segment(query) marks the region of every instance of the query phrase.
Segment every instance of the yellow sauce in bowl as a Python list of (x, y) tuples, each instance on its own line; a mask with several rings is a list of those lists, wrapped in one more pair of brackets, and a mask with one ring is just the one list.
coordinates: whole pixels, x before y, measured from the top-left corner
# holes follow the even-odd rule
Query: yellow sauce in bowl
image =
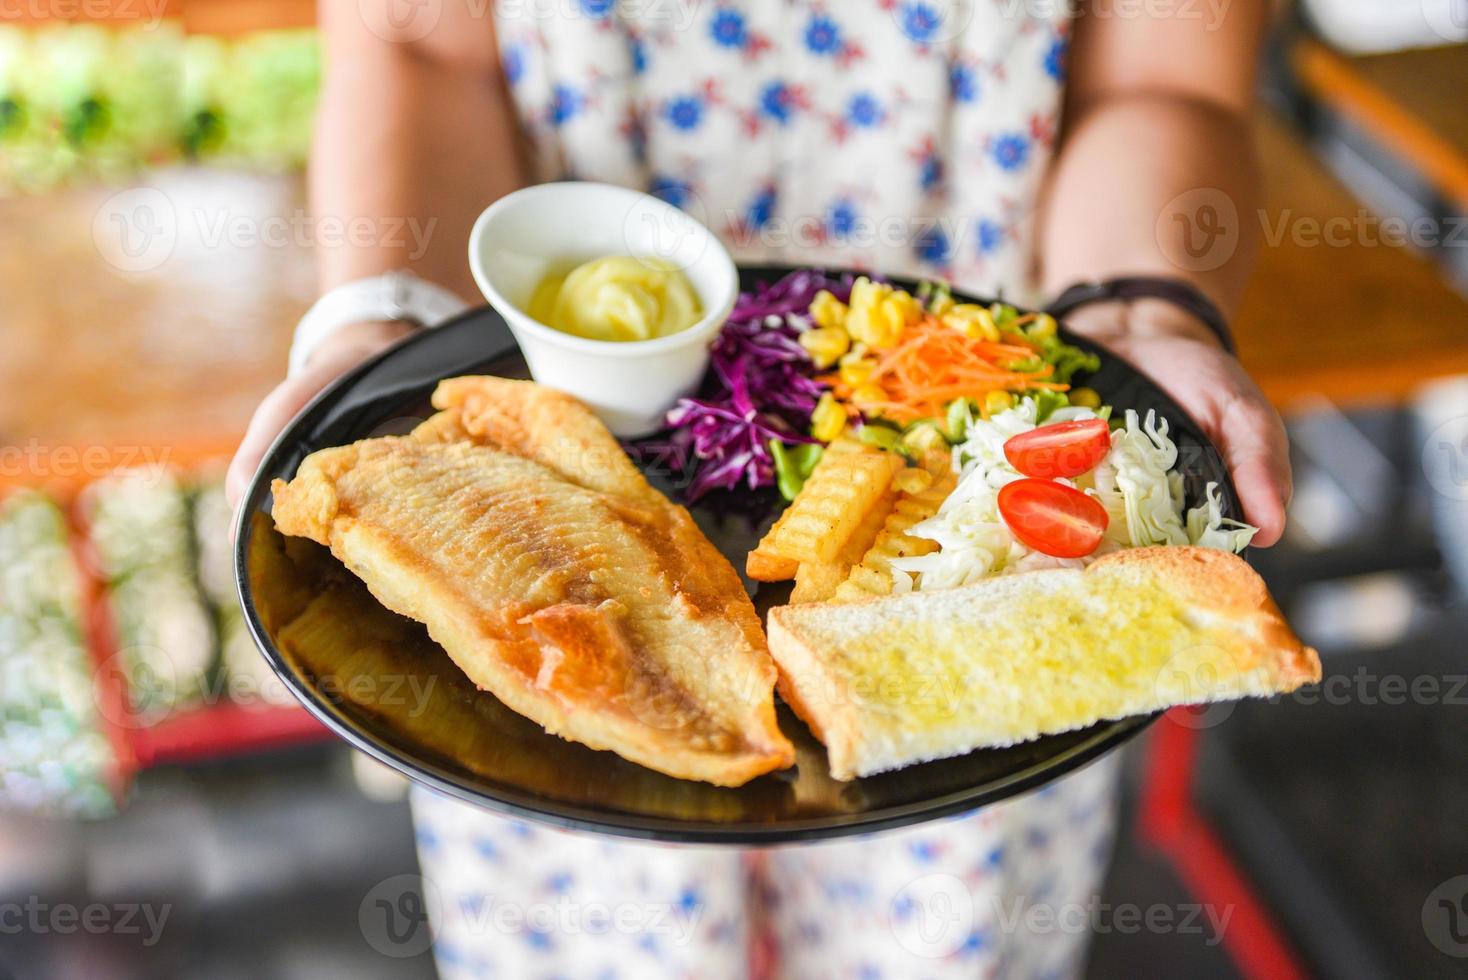
[(675, 265), (662, 259), (612, 256), (590, 260), (563, 274), (551, 274), (538, 284), (525, 311), (537, 321), (560, 332), (591, 339), (616, 342), (637, 341), (667, 336), (690, 328), (703, 317), (700, 300), (685, 275)]

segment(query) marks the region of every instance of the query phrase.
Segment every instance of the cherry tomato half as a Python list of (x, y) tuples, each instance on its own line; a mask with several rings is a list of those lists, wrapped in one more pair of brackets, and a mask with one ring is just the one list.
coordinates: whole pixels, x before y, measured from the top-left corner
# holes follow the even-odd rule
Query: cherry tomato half
[(997, 494), (997, 506), (1002, 519), (1020, 542), (1033, 549), (1054, 557), (1077, 558), (1091, 554), (1099, 546), (1109, 522), (1108, 514), (1099, 501), (1072, 487), (1049, 480), (1028, 478), (1013, 481), (1002, 487)]
[(1026, 476), (1044, 479), (1078, 476), (1091, 470), (1105, 458), (1111, 447), (1108, 423), (1101, 419), (1085, 419), (1043, 425), (1027, 432), (1017, 434), (1006, 441), (1003, 447), (1005, 457), (1015, 469)]

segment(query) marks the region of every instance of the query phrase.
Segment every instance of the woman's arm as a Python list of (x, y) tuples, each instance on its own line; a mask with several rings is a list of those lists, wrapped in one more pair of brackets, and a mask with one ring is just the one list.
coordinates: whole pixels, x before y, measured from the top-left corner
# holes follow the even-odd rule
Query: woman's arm
[[(1051, 294), (1079, 281), (1130, 275), (1168, 276), (1192, 282), (1230, 315), (1237, 308), (1253, 258), (1259, 193), (1252, 130), (1256, 64), (1269, 13), (1268, 0), (1238, 0), (1222, 6), (1178, 3), (1163, 11), (1125, 15), (1113, 4), (1082, 4), (1075, 24), (1064, 130), (1043, 207), (1039, 250), (1042, 283)], [(1279, 538), (1291, 485), (1283, 426), (1261, 393), (1198, 320), (1166, 302), (1143, 300), (1083, 308), (1068, 318), (1074, 328), (1107, 343), (1168, 390), (1223, 449), (1250, 520), (1261, 528), (1256, 542), (1266, 546)]]
[[(310, 190), (313, 217), (348, 228), (347, 241), (334, 247), (317, 246), (316, 254), (322, 290), (362, 277), (405, 268), (468, 299), (476, 293), (465, 258), (469, 229), (483, 206), (524, 183), (512, 108), (502, 76), (488, 5), (432, 4), (414, 15), (438, 17), (428, 34), (411, 40), (394, 34), (384, 18), (364, 18), (374, 5), (350, 0), (321, 0), (319, 15), (326, 67), (311, 163)], [(400, 323), (364, 323), (343, 328), (318, 347), (301, 374), (287, 379), (266, 397), (255, 414), (230, 469), (227, 488), (237, 501), (274, 436), (328, 382), (411, 329)]]
[(322, 290), (356, 278), (406, 268), (467, 298), (477, 293), (467, 267), (466, 248), (471, 224), (487, 204), (523, 184), (513, 112), (500, 67), (489, 6), (456, 3), (428, 4), (415, 17), (438, 11), (435, 27), (424, 37), (409, 41), (384, 38), (389, 25), (366, 23), (358, 0), (321, 0), (320, 13), (326, 67), (310, 170), (311, 204), (317, 218), (351, 219), (365, 217), (378, 224), (385, 239), (404, 221), (415, 221), (426, 250), (406, 228), (390, 241), (318, 251)]

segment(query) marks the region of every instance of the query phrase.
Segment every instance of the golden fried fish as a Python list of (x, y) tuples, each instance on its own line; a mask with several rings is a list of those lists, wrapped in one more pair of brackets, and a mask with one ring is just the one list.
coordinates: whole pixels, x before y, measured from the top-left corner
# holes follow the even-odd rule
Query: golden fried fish
[(275, 481), (273, 516), (280, 531), (325, 543), (386, 607), (420, 621), (475, 684), (554, 733), (674, 776), (733, 786), (792, 763), (795, 751), (776, 726), (772, 693), (776, 674), (755, 612), (734, 571), (687, 516), (648, 484), (597, 419), (575, 400), (526, 382), (463, 378), (443, 383), (434, 400), (443, 410), (408, 437), (384, 437), (311, 454), (291, 482)]

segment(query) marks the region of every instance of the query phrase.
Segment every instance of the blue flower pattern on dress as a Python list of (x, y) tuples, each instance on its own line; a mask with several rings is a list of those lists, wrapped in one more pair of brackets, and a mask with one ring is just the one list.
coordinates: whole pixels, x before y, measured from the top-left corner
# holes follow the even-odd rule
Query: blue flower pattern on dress
[(664, 111), (665, 119), (676, 128), (685, 132), (697, 129), (702, 119), (703, 113), (703, 103), (701, 99), (695, 96), (681, 96), (670, 100)]
[(519, 44), (508, 44), (503, 50), (501, 58), (502, 70), (508, 83), (513, 86), (519, 83), (525, 71), (525, 60), (526, 52), (524, 46)]
[(997, 136), (993, 142), (992, 153), (993, 159), (1004, 171), (1015, 171), (1024, 166), (1029, 157), (1030, 141), (1027, 136), (1016, 132), (1007, 132)]
[(757, 192), (746, 208), (745, 214), (748, 225), (756, 229), (765, 227), (772, 219), (778, 198), (777, 188), (768, 185)]
[(784, 82), (777, 80), (766, 86), (760, 96), (760, 112), (782, 125), (789, 122), (795, 111), (795, 94), (792, 88)]
[(550, 118), (553, 126), (562, 126), (573, 118), (581, 110), (583, 97), (577, 89), (570, 85), (564, 83), (556, 85), (550, 108)]
[(1061, 37), (1056, 39), (1047, 50), (1044, 60), (1044, 67), (1047, 74), (1058, 81), (1063, 81), (1066, 73), (1068, 50), (1068, 38)]
[(936, 5), (924, 2), (907, 2), (900, 5), (900, 25), (902, 33), (912, 41), (925, 44), (933, 40), (942, 24), (942, 13)]
[(828, 235), (832, 238), (837, 240), (850, 237), (857, 226), (859, 219), (859, 214), (853, 201), (848, 198), (841, 198), (832, 203), (826, 214), (825, 226)]
[(714, 16), (710, 25), (710, 35), (716, 45), (728, 48), (741, 48), (746, 44), (748, 36), (744, 17), (733, 9), (720, 9)]
[(687, 182), (679, 178), (664, 174), (654, 175), (650, 181), (646, 191), (651, 194), (676, 207), (685, 208), (690, 198), (691, 188)]
[(981, 254), (991, 254), (1000, 248), (1004, 241), (1005, 233), (1002, 225), (988, 218), (980, 218), (976, 225), (977, 248)]
[(950, 71), (950, 94), (955, 101), (961, 103), (971, 103), (977, 100), (979, 96), (979, 84), (975, 71), (971, 66), (963, 64), (955, 64)]
[(884, 111), (880, 102), (872, 93), (863, 91), (852, 96), (846, 111), (846, 119), (851, 125), (861, 128), (869, 128), (879, 126), (883, 120)]
[(820, 55), (827, 55), (839, 53), (843, 47), (839, 28), (833, 19), (823, 14), (817, 14), (810, 19), (805, 30), (804, 39), (805, 45), (810, 52)]
[(571, 0), (564, 11), (523, 4), (493, 5), (503, 71), (528, 139), (536, 179), (596, 179), (645, 189), (696, 212), (745, 261), (850, 265), (910, 276), (946, 275), (968, 290), (1022, 301), (1038, 299), (1033, 274), (1034, 204), (1055, 140), (1070, 30), (1066, 4), (1007, 4), (989, 0), (725, 0), (683, 5), (618, 3), (613, 0)]

